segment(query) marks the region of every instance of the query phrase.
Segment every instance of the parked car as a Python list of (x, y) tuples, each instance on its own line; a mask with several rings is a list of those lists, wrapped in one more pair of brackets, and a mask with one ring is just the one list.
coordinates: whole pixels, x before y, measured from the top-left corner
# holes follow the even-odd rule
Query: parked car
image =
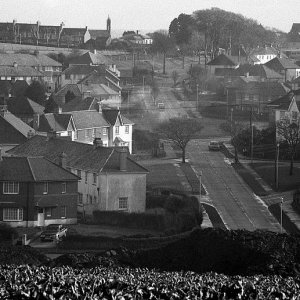
[(59, 224), (51, 224), (47, 226), (45, 230), (41, 233), (40, 238), (41, 241), (58, 241), (62, 239), (62, 238), (66, 236), (67, 228), (63, 227), (63, 225)]
[(220, 143), (217, 141), (210, 141), (208, 147), (209, 150), (212, 151), (219, 151), (220, 149)]

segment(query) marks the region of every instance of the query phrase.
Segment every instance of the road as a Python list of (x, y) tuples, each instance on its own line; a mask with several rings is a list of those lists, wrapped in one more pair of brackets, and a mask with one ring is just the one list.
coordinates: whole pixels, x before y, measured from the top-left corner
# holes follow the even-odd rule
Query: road
[(202, 170), (202, 183), (205, 187), (208, 193), (208, 197), (217, 210), (228, 229), (236, 230), (237, 229), (244, 229), (252, 231), (258, 229), (280, 232), (280, 225), (270, 212), (267, 207), (261, 199), (255, 196), (248, 186), (243, 181), (235, 171), (221, 152), (212, 152), (208, 151), (208, 140), (192, 140), (188, 146), (187, 152), (191, 163), (198, 174)]

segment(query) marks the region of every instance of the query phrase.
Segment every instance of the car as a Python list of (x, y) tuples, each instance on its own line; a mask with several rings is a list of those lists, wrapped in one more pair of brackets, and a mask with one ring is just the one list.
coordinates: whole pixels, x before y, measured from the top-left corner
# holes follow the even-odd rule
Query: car
[(219, 151), (220, 149), (220, 143), (217, 141), (210, 141), (208, 147), (209, 150), (212, 151)]
[(66, 236), (67, 230), (68, 229), (62, 226), (64, 225), (60, 224), (51, 224), (46, 227), (46, 229), (41, 233), (40, 238), (40, 239), (43, 243), (43, 241), (53, 241), (57, 242), (61, 240), (62, 238)]

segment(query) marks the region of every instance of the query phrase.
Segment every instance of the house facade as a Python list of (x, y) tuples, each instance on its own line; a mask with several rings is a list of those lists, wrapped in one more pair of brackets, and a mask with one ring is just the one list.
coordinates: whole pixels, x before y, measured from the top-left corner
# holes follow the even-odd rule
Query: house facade
[(278, 55), (278, 51), (275, 48), (266, 46), (264, 47), (258, 47), (252, 50), (250, 54), (250, 57), (254, 57), (255, 59), (255, 60), (254, 64), (264, 64), (273, 59)]
[(98, 210), (112, 210), (130, 212), (141, 212), (145, 211), (146, 188), (146, 176), (148, 171), (129, 157), (128, 150), (120, 148), (115, 148), (103, 147), (99, 144), (91, 145), (53, 137), (35, 136), (23, 144), (9, 151), (9, 155), (20, 156), (26, 156), (41, 155), (58, 164), (60, 160), (59, 156), (63, 151), (66, 155), (66, 163), (67, 169), (81, 178), (78, 185), (78, 204), (77, 208), (79, 212), (86, 216), (92, 216), (93, 211)]
[(78, 177), (65, 169), (41, 157), (4, 157), (0, 156), (0, 221), (8, 224), (14, 227), (29, 227), (38, 226), (42, 227), (53, 223), (66, 224), (72, 224), (77, 223)]

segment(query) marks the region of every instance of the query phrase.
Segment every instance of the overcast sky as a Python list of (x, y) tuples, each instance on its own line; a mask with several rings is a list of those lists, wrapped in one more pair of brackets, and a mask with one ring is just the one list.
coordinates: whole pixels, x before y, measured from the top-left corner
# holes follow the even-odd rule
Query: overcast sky
[(107, 16), (110, 16), (112, 24), (112, 30), (120, 29), (129, 30), (147, 30), (168, 29), (170, 22), (181, 13), (192, 14), (195, 10), (207, 9), (215, 7), (241, 14), (248, 18), (255, 19), (264, 26), (274, 27), (287, 32), (291, 29), (292, 23), (300, 23), (300, 0), (0, 0), (0, 22), (11, 22), (14, 18), (19, 22), (30, 23), (34, 23), (38, 20), (45, 25), (58, 25), (63, 21), (66, 27), (83, 27), (87, 26), (92, 29), (105, 29)]

